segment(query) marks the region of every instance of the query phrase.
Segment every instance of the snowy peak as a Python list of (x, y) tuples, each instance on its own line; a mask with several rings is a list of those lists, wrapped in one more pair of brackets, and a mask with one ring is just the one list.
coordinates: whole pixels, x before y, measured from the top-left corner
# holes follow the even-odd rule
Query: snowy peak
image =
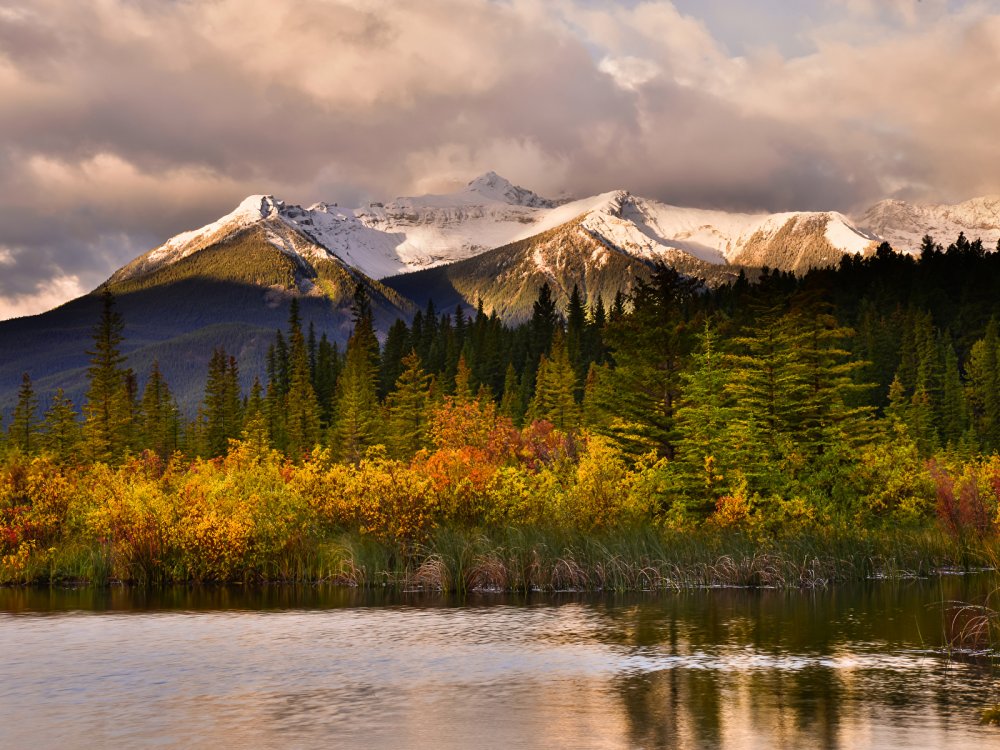
[(982, 197), (955, 205), (923, 206), (896, 200), (881, 201), (856, 220), (835, 212), (741, 213), (674, 206), (638, 196), (621, 189), (573, 201), (550, 201), (490, 170), (454, 193), (400, 198), (355, 209), (319, 202), (306, 209), (266, 194), (247, 196), (232, 212), (199, 229), (181, 233), (117, 272), (114, 279), (138, 278), (252, 230), (269, 245), (305, 266), (326, 261), (339, 262), (375, 280), (463, 260), (490, 250), (526, 240), (570, 222), (605, 247), (646, 263), (661, 262), (680, 268), (699, 264), (761, 266), (798, 272), (837, 263), (843, 254), (866, 254), (885, 238), (899, 251), (917, 252), (924, 233), (947, 245), (963, 230), (970, 239), (981, 237), (990, 249), (1000, 237), (1000, 197)]
[(512, 205), (536, 208), (553, 207), (555, 202), (542, 198), (532, 191), (513, 184), (493, 171), (489, 171), (467, 183), (466, 192), (474, 193), (487, 199)]
[(285, 207), (284, 201), (277, 200), (271, 195), (251, 195), (244, 199), (230, 216), (238, 216), (245, 217), (252, 221), (263, 218), (267, 218), (277, 214)]
[(930, 235), (940, 244), (946, 245), (955, 240), (961, 231), (971, 240), (980, 239), (990, 248), (1000, 239), (1000, 196), (985, 196), (954, 204), (916, 204), (894, 199), (880, 201), (867, 210), (858, 221), (861, 226), (888, 242), (898, 251), (913, 253), (919, 251), (923, 235)]

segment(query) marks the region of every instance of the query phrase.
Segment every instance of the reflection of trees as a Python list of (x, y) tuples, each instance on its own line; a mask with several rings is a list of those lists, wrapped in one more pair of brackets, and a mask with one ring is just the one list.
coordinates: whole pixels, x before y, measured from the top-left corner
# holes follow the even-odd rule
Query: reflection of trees
[[(913, 659), (899, 652), (940, 645), (943, 612), (934, 602), (972, 596), (969, 580), (945, 580), (931, 584), (908, 582), (854, 586), (817, 592), (723, 590), (692, 592), (594, 604), (591, 611), (598, 616), (600, 639), (638, 662), (639, 668), (613, 681), (628, 725), (628, 745), (646, 747), (740, 747), (753, 737), (774, 746), (829, 748), (848, 747), (867, 732), (872, 721), (891, 726), (917, 714), (936, 714), (938, 727), (953, 722), (956, 710), (987, 699), (988, 694), (958, 696), (945, 677), (947, 666), (932, 657), (911, 673), (890, 662), (880, 669), (877, 658)], [(865, 652), (863, 657), (851, 656), (857, 648)]]

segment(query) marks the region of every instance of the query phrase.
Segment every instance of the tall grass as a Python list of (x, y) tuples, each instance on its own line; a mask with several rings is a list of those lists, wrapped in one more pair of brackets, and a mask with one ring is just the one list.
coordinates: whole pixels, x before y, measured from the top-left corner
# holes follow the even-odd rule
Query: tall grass
[(645, 527), (596, 532), (511, 526), (497, 529), (473, 530), (454, 527), (438, 528), (422, 545), (403, 547), (354, 532), (328, 534), (276, 553), (250, 567), (235, 569), (227, 576), (213, 578), (195, 574), (197, 567), (157, 565), (155, 560), (127, 567), (115, 562), (116, 551), (108, 545), (72, 543), (33, 555), (17, 572), (0, 566), (0, 584), (72, 582), (102, 584), (118, 581), (147, 586), (190, 581), (280, 582), (285, 583), (328, 582), (351, 586), (456, 592), (603, 591), (663, 590), (708, 587), (814, 588), (863, 579), (928, 576), (947, 568), (968, 568), (990, 565), (998, 551), (984, 541), (972, 549), (935, 528), (865, 530), (804, 534), (762, 542), (738, 531), (714, 530), (680, 533)]

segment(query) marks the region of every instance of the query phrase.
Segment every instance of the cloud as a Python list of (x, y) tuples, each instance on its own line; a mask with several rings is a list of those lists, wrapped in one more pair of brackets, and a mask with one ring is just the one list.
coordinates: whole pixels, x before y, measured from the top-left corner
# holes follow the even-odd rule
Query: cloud
[(40, 281), (32, 293), (13, 295), (6, 298), (0, 299), (0, 320), (37, 314), (57, 306), (70, 299), (80, 296), (87, 291), (76, 276), (71, 275), (58, 277), (49, 282)]
[(247, 194), (267, 191), (294, 202), (337, 201), (346, 204), (453, 188), (489, 168), (544, 194), (586, 194), (621, 188), (673, 202), (747, 209), (856, 208), (890, 194), (938, 201), (1000, 191), (999, 145), (994, 135), (1000, 128), (1000, 14), (985, 3), (938, 0), (805, 0), (800, 13), (779, 17), (781, 3), (760, 3), (756, 15), (743, 11), (748, 38), (774, 41), (738, 46), (719, 31), (719, 10), (699, 12), (700, 3), (653, 0), (620, 4), (570, 0), (241, 0), (100, 0), (86, 5), (68, 0), (0, 1), (0, 234), (0, 304), (17, 305), (76, 287), (47, 280), (72, 278), (83, 290), (95, 287), (118, 266), (173, 234), (217, 219)]

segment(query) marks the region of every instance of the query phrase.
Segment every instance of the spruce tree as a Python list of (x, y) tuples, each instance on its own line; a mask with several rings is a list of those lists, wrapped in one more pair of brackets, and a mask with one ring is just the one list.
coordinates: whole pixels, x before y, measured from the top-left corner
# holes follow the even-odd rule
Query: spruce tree
[(138, 420), (139, 426), (138, 430), (141, 447), (152, 451), (165, 460), (180, 448), (180, 414), (174, 399), (158, 365), (158, 361), (153, 361), (140, 404)]
[(473, 399), (472, 373), (466, 362), (464, 355), (460, 355), (457, 365), (454, 377), (454, 397), (456, 403), (470, 403)]
[(71, 400), (65, 397), (63, 389), (58, 388), (45, 415), (41, 430), (40, 443), (45, 450), (62, 462), (78, 461), (79, 457), (76, 453), (79, 447), (81, 439), (81, 429), (77, 417), (77, 413)]
[(996, 319), (991, 319), (985, 330), (984, 336), (973, 344), (967, 362), (968, 390), (968, 398), (971, 408), (974, 429), (984, 450), (993, 451), (1000, 449), (1000, 336)]
[(261, 384), (258, 378), (255, 378), (244, 412), (244, 417), (240, 439), (249, 444), (254, 454), (259, 457), (265, 456), (271, 449), (270, 435), (269, 433), (266, 402)]
[(363, 287), (358, 285), (355, 294), (353, 314), (355, 326), (347, 345), (346, 358), (336, 386), (334, 417), (331, 433), (332, 447), (337, 455), (350, 461), (359, 461), (366, 448), (376, 444), (380, 436), (380, 423), (381, 417), (376, 390), (378, 374), (378, 343), (373, 328), (370, 305)]
[(575, 397), (577, 377), (569, 357), (565, 339), (561, 331), (557, 330), (552, 342), (551, 356), (547, 357), (543, 355), (538, 371), (534, 398), (528, 412), (528, 417), (532, 420), (547, 420), (555, 427), (564, 432), (575, 432), (580, 426), (580, 410)]
[(285, 400), (286, 450), (291, 457), (297, 460), (316, 446), (320, 439), (320, 411), (313, 386), (306, 342), (303, 336), (298, 315), (297, 303), (293, 308), (290, 324), (290, 373), (289, 390)]
[(574, 284), (566, 310), (566, 347), (568, 357), (577, 379), (577, 392), (578, 398), (582, 397), (582, 386), (590, 362), (587, 358), (587, 348), (585, 338), (587, 334), (587, 318), (585, 309), (578, 286)]
[(209, 365), (202, 411), (204, 416), (205, 434), (204, 451), (210, 456), (222, 456), (228, 451), (229, 441), (239, 437), (242, 426), (242, 405), (240, 392), (238, 368), (235, 358), (228, 356), (223, 348), (214, 349)]
[(430, 382), (431, 378), (421, 367), (419, 357), (413, 351), (402, 359), (403, 370), (387, 400), (388, 421), (387, 438), (387, 445), (392, 456), (402, 460), (408, 460), (425, 445)]
[(968, 428), (968, 411), (956, 353), (950, 338), (944, 337), (941, 343), (943, 353), (944, 365), (940, 414), (940, 435), (945, 444), (954, 447), (958, 445), (966, 435)]
[(513, 364), (509, 363), (506, 369), (499, 410), (500, 414), (508, 418), (515, 424), (520, 424), (524, 411), (520, 398), (520, 384)]
[(126, 449), (131, 428), (130, 421), (132, 410), (126, 383), (125, 357), (121, 353), (124, 325), (121, 317), (115, 309), (115, 300), (109, 289), (105, 288), (102, 295), (101, 317), (93, 332), (93, 347), (88, 353), (91, 361), (87, 371), (89, 384), (84, 403), (84, 439), (87, 452), (93, 461), (110, 461), (119, 458)]
[(717, 334), (707, 322), (702, 331), (698, 348), (682, 375), (683, 395), (677, 414), (678, 438), (675, 468), (678, 489), (688, 497), (688, 510), (702, 516), (709, 514), (723, 490), (734, 486), (736, 475), (743, 463), (730, 428), (735, 419), (730, 401), (728, 363), (719, 348)]
[(37, 411), (38, 403), (29, 374), (25, 372), (22, 377), (22, 384), (19, 390), (16, 404), (9, 429), (9, 441), (11, 446), (15, 447), (28, 456), (32, 454), (39, 448)]
[(606, 328), (606, 339), (616, 366), (599, 379), (599, 402), (607, 417), (601, 430), (617, 443), (624, 452), (640, 455), (653, 449), (660, 457), (673, 458), (677, 439), (675, 416), (681, 390), (681, 372), (692, 345), (692, 334), (689, 324), (689, 310), (695, 299), (699, 282), (680, 275), (675, 269), (660, 264), (649, 282), (640, 281), (633, 292), (631, 310), (626, 314), (623, 309)]

